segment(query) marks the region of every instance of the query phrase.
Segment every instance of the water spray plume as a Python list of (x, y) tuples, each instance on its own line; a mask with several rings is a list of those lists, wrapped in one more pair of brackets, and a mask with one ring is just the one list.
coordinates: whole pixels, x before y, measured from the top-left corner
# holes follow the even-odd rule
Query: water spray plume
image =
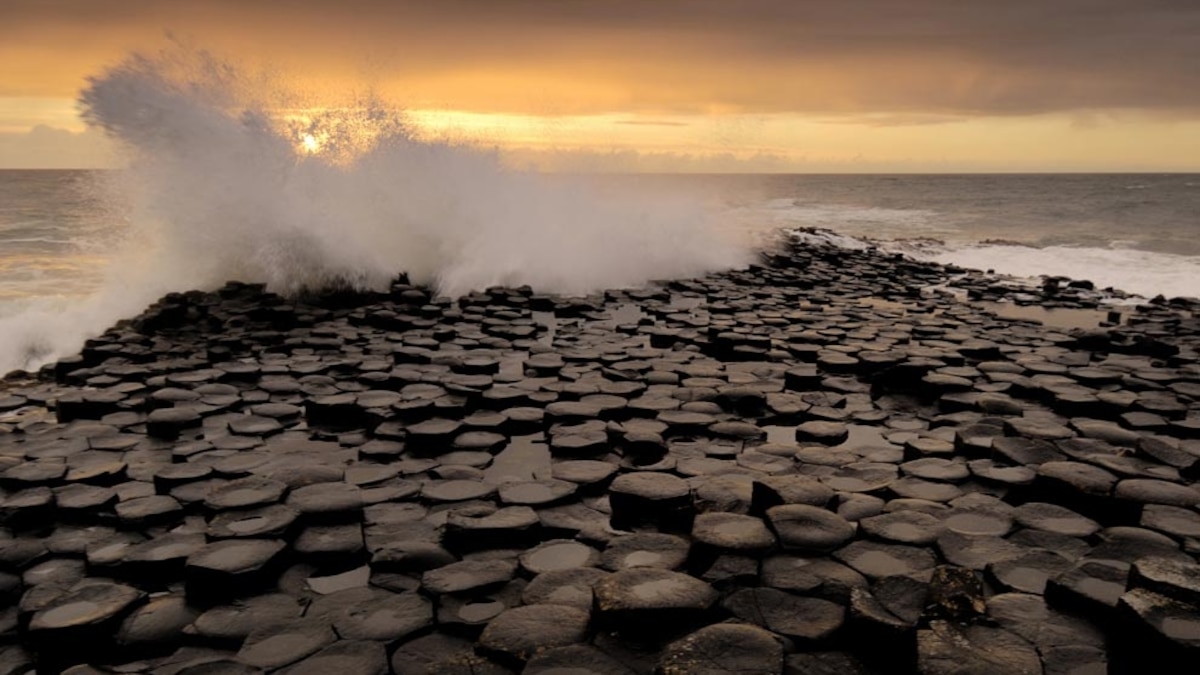
[(86, 323), (57, 327), (51, 340), (35, 325), (24, 326), (27, 344), (37, 344), (42, 358), (78, 348), (82, 339), (170, 291), (213, 288), (229, 280), (266, 283), (270, 289), (284, 294), (336, 284), (382, 289), (401, 272), (451, 297), (495, 285), (529, 285), (541, 292), (580, 294), (607, 288), (638, 286), (655, 279), (687, 277), (745, 264), (752, 257), (746, 247), (719, 234), (702, 206), (682, 195), (618, 193), (572, 178), (505, 169), (496, 153), (450, 143), (418, 141), (402, 112), (374, 101), (296, 112), (297, 97), (278, 82), (251, 75), (206, 52), (176, 46), (154, 56), (135, 55), (90, 80), (79, 101), (85, 120), (117, 141), (129, 163), (114, 181), (131, 214), (129, 229), (103, 290), (87, 302)]

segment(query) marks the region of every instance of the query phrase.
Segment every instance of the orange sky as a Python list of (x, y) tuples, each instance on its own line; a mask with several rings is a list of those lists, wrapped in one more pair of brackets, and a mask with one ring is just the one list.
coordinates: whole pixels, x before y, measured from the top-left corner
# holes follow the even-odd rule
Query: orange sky
[(423, 135), (498, 146), (514, 161), (561, 169), (767, 171), (1200, 171), (1200, 3), (1189, 0), (652, 0), (439, 0), (435, 2), (359, 0), (243, 2), (239, 0), (4, 0), (0, 5), (0, 167), (99, 165), (115, 161), (99, 134), (84, 131), (73, 101), (85, 82), (133, 51), (156, 51), (168, 44), (167, 33), (192, 46), (211, 50), (252, 72), (270, 72), (265, 82), (299, 92), (314, 106), (339, 104), (368, 90), (408, 110)]

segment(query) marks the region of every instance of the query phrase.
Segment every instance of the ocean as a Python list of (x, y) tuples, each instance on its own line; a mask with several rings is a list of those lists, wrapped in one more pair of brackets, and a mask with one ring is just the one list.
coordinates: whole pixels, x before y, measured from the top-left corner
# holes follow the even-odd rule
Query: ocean
[[(530, 283), (546, 291), (580, 292), (737, 265), (748, 259), (744, 250), (773, 232), (800, 227), (827, 228), (848, 245), (870, 242), (920, 258), (1020, 276), (1063, 275), (1146, 296), (1200, 296), (1200, 174), (995, 175), (681, 175), (566, 177), (514, 174), (515, 185), (476, 175), (482, 205), (497, 207), (496, 192), (510, 186), (522, 195), (521, 227), (513, 227), (511, 213), (498, 213), (496, 226), (509, 250), (470, 230), (488, 231), (488, 216), (467, 204), (441, 203), (473, 198), (464, 184), (415, 210), (386, 205), (348, 202), (342, 214), (333, 213), (339, 190), (310, 201), (320, 186), (305, 184), (303, 207), (323, 211), (318, 221), (284, 222), (294, 213), (273, 202), (290, 196), (289, 191), (258, 199), (205, 184), (190, 196), (184, 183), (146, 196), (130, 185), (142, 177), (119, 171), (0, 171), (0, 371), (32, 366), (78, 347), (83, 339), (169, 291), (211, 286), (234, 276), (283, 288), (321, 283), (312, 270), (334, 260), (329, 276), (372, 285), (372, 275), (353, 276), (355, 250), (379, 246), (362, 267), (384, 276), (424, 266), (426, 279), (454, 294), (492, 283)], [(419, 230), (421, 236), (404, 240), (405, 253), (418, 243), (425, 254), (390, 264), (377, 253), (397, 246), (375, 217), (380, 210), (393, 218), (396, 230)], [(629, 228), (615, 222), (630, 215), (642, 238), (639, 249), (663, 248), (642, 260), (626, 248)], [(691, 223), (704, 248), (729, 247), (730, 255), (703, 255), (683, 241)], [(185, 230), (160, 221), (189, 208)], [(246, 258), (248, 249), (259, 265), (221, 265), (219, 258)], [(374, 221), (367, 231), (339, 221), (357, 216)], [(313, 241), (313, 228), (329, 227), (329, 240)], [(446, 219), (440, 227), (413, 223), (414, 218)], [(184, 264), (187, 257), (208, 260), (205, 266)], [(262, 236), (248, 240), (238, 228), (253, 230)], [(579, 209), (577, 231), (572, 231), (572, 209)], [(378, 178), (374, 171), (349, 178)], [(606, 237), (605, 216), (615, 223)], [(530, 250), (531, 255), (512, 257), (515, 250)], [(406, 193), (428, 202), (430, 194)], [(597, 202), (610, 211), (594, 214)], [(139, 218), (159, 221), (149, 228)]]

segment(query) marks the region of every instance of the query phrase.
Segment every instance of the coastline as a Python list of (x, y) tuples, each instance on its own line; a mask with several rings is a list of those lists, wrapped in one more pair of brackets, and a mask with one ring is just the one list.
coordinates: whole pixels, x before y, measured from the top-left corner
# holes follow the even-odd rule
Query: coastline
[[(571, 667), (593, 672), (1059, 672), (1086, 667), (1164, 672), (1200, 651), (1200, 512), (1200, 324), (1195, 303), (1183, 299), (1112, 308), (1087, 284), (1058, 280), (1037, 287), (869, 249), (852, 250), (807, 240), (746, 270), (581, 298), (559, 298), (508, 288), (447, 301), (399, 281), (388, 294), (329, 294), (292, 302), (245, 284), (169, 296), (31, 378), (10, 377), (0, 393), (0, 572), (9, 603), (0, 660), (55, 672), (79, 663), (143, 664), (152, 672), (538, 672)], [(996, 317), (994, 303), (1003, 301), (1042, 317), (1073, 311), (1069, 326)]]

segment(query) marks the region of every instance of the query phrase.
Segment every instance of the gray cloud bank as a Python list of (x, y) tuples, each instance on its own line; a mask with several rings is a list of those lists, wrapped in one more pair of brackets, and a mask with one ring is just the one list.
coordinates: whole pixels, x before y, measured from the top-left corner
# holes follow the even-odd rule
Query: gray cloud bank
[[(529, 73), (617, 88), (632, 108), (678, 112), (730, 109), (746, 112), (919, 113), (950, 115), (1018, 115), (1101, 109), (1134, 109), (1193, 118), (1200, 110), (1200, 2), (1193, 0), (454, 0), (369, 0), (244, 2), (240, 0), (112, 0), (5, 0), (0, 9), (0, 44), (42, 46), (80, 34), (65, 49), (99, 49), (136, 34), (160, 34), (165, 28), (193, 34), (202, 45), (212, 36), (268, 56), (285, 53), (312, 64), (370, 63), (379, 74), (411, 80), (488, 69), (512, 71), (516, 87)], [(530, 96), (553, 98), (556, 92), (531, 89)]]

